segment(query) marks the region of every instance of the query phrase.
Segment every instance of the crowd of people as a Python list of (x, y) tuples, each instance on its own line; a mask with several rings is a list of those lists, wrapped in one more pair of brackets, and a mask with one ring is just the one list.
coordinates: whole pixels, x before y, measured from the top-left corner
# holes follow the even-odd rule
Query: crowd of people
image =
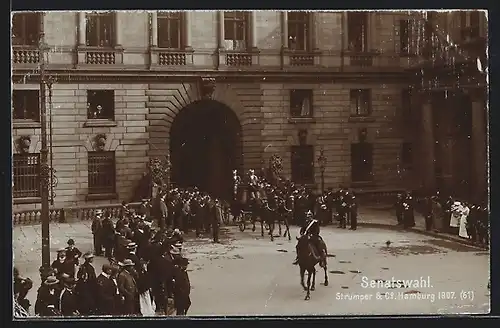
[[(38, 291), (34, 311), (37, 316), (78, 316), (101, 315), (126, 315), (141, 316), (152, 315), (156, 313), (185, 315), (190, 308), (190, 284), (187, 268), (190, 261), (182, 255), (183, 235), (179, 229), (153, 229), (152, 218), (132, 212), (124, 205), (124, 214), (115, 224), (109, 215), (98, 210), (92, 225), (95, 253), (89, 252), (83, 253), (76, 247), (74, 239), (68, 239), (68, 247), (58, 250), (56, 259), (48, 270), (40, 270), (40, 276), (43, 283)], [(27, 291), (20, 282), (18, 290), (24, 290), (16, 293), (16, 302), (27, 311), (30, 305), (26, 298)], [(94, 256), (106, 256), (109, 261), (102, 266), (102, 271), (98, 276), (93, 264)], [(95, 237), (100, 228), (102, 235)]]

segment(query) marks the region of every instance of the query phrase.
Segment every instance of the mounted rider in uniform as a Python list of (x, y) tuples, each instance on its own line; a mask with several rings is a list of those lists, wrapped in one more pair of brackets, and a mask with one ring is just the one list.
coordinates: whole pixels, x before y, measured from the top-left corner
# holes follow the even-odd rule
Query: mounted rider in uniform
[[(300, 232), (300, 237), (297, 237), (298, 241), (296, 246), (297, 254), (299, 245), (304, 242), (310, 241), (313, 246), (315, 247), (316, 255), (320, 257), (322, 260), (326, 259), (326, 246), (323, 240), (320, 235), (320, 226), (318, 221), (313, 218), (313, 213), (309, 210), (306, 215), (305, 225), (301, 227)], [(298, 264), (298, 255), (293, 263), (294, 265)]]

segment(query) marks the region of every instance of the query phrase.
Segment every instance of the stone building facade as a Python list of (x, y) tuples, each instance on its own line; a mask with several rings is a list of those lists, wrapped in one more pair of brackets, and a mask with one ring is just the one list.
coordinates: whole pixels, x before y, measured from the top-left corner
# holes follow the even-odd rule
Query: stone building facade
[[(401, 49), (414, 38), (401, 22), (426, 20), (420, 12), (308, 12), (253, 11), (249, 12), (138, 12), (94, 13), (75, 12), (19, 13), (13, 15), (13, 101), (14, 209), (35, 208), (39, 206), (38, 168), (40, 147), (40, 65), (43, 61), (48, 82), (46, 101), (49, 125), (50, 164), (56, 171), (57, 185), (53, 187), (55, 208), (111, 203), (132, 199), (148, 167), (149, 159), (168, 156), (180, 141), (171, 139), (177, 116), (190, 106), (226, 108), (236, 119), (234, 135), (239, 144), (233, 163), (225, 164), (224, 169), (260, 169), (274, 153), (283, 158), (285, 176), (320, 189), (322, 176), (326, 187), (348, 186), (360, 190), (394, 190), (400, 188), (420, 188), (424, 172), (415, 168), (420, 162), (419, 153), (412, 150), (417, 143), (407, 134), (408, 109), (417, 102), (408, 103), (406, 95), (413, 76), (408, 70), (424, 61), (421, 56), (409, 54)], [(451, 30), (463, 28), (450, 13), (444, 27)], [(327, 159), (323, 175), (317, 159), (322, 153)], [(182, 160), (172, 160), (173, 170), (183, 170)], [(41, 51), (37, 46), (40, 31), (47, 48)], [(178, 128), (181, 137), (196, 133), (197, 126), (193, 125), (194, 132)], [(186, 120), (198, 121), (196, 111)], [(215, 158), (203, 157), (200, 162), (213, 162)], [(226, 149), (214, 153), (223, 159)], [(482, 16), (481, 27), (487, 21)]]

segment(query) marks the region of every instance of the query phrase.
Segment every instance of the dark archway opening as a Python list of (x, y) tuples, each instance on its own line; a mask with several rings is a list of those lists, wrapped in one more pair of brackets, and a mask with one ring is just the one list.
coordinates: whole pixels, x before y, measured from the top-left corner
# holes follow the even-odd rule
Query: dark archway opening
[(231, 200), (233, 184), (232, 177), (232, 169), (240, 170), (242, 163), (242, 153), (241, 126), (237, 117), (233, 111), (225, 105), (216, 101), (204, 100), (190, 104), (179, 112), (172, 123), (170, 134), (170, 146), (172, 170), (171, 180), (174, 185), (181, 188), (198, 187), (201, 191), (205, 191), (218, 198)]

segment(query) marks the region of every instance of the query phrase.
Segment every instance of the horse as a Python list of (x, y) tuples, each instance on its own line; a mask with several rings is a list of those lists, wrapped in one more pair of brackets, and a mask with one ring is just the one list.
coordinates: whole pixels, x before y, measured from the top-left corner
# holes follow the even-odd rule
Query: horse
[(291, 238), (291, 237), (289, 229), (289, 219), (291, 219), (293, 214), (293, 209), (292, 211), (293, 205), (293, 196), (289, 196), (285, 199), (287, 200), (281, 199), (279, 200), (278, 211), (279, 215), (278, 216), (278, 227), (280, 236), (281, 236), (282, 230), (281, 226), (281, 222), (282, 220), (285, 226), (285, 231), (282, 237), (286, 237), (288, 233), (288, 239), (290, 242)]
[[(324, 286), (328, 286), (329, 282), (328, 281), (327, 267), (326, 254), (326, 246), (322, 241), (322, 250), (318, 250), (325, 252), (324, 257), (317, 255), (315, 248), (312, 244), (309, 236), (304, 236), (305, 240), (299, 240), (299, 243), (297, 247), (298, 263), (300, 269), (301, 285), (306, 292), (305, 300), (310, 300), (310, 291), (315, 291), (315, 285), (316, 271), (315, 267), (318, 263), (324, 270)], [(308, 274), (307, 283), (307, 287), (304, 283), (304, 277), (306, 270)]]

